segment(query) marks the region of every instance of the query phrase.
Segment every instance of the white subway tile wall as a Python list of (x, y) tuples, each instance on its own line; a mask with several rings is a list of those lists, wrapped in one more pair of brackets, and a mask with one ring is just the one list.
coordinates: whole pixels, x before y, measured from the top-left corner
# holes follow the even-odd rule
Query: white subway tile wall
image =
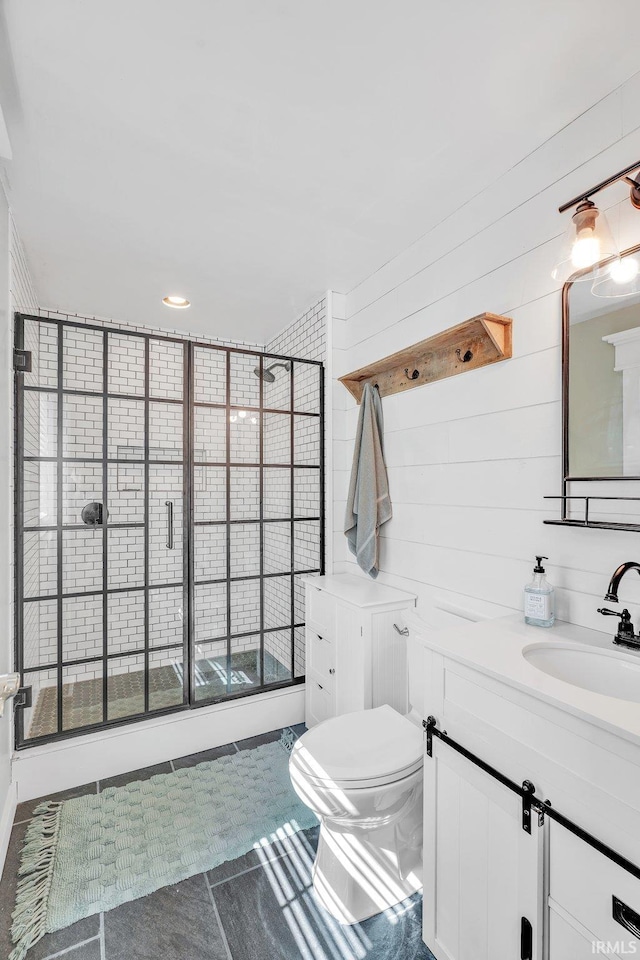
[(194, 631), (196, 643), (217, 639), (227, 635), (227, 583), (217, 583), (204, 586), (194, 585), (195, 627)]
[(226, 525), (215, 525), (213, 526), (196, 526), (194, 530), (193, 546), (194, 550), (194, 577), (196, 583), (226, 578), (227, 562), (227, 536)]
[(270, 522), (264, 525), (264, 574), (284, 573), (290, 569), (291, 563), (291, 523), (287, 522)]
[(40, 666), (56, 662), (57, 656), (57, 600), (46, 600), (36, 603), (26, 604), (24, 610), (24, 664), (27, 668)]
[(181, 587), (167, 587), (160, 589), (152, 589), (149, 594), (149, 641), (152, 648), (177, 643), (182, 643), (183, 637), (184, 611), (183, 592)]
[(23, 551), (23, 591), (25, 597), (35, 597), (52, 595), (56, 593), (56, 531), (35, 531), (25, 533)]
[(230, 582), (229, 589), (231, 619), (230, 626), (230, 634), (239, 634), (253, 632), (260, 630), (260, 583), (258, 579), (252, 580)]
[(273, 467), (264, 470), (263, 491), (263, 515), (265, 519), (285, 518), (290, 516), (291, 506), (291, 472), (289, 468), (279, 468)]
[(194, 348), (194, 397), (196, 401), (208, 403), (226, 404), (227, 353), (223, 351), (199, 348)]
[(178, 400), (183, 400), (184, 362), (184, 349), (182, 345), (158, 340), (151, 340), (149, 354), (150, 396), (155, 397), (170, 398)]
[(144, 341), (140, 338), (110, 333), (109, 337), (108, 356), (108, 393), (123, 394), (133, 396), (144, 396), (145, 362), (145, 352)]

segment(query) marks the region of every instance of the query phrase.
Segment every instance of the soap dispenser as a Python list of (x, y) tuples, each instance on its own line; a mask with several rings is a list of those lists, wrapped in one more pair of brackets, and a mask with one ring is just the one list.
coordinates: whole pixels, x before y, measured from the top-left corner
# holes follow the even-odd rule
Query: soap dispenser
[(555, 619), (554, 608), (554, 588), (545, 577), (545, 569), (540, 562), (548, 557), (536, 556), (536, 564), (533, 570), (533, 580), (524, 587), (524, 608), (525, 622), (529, 624), (544, 627), (552, 627)]

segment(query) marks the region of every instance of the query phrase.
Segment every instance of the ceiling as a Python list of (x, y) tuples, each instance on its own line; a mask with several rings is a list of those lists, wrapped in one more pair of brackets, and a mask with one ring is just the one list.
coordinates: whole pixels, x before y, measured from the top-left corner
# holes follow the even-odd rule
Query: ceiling
[[(634, 22), (636, 2), (618, 0), (607, 8), (600, 0), (486, 0), (386, 0), (110, 0), (4, 0), (0, 7), (0, 98), (14, 157), (3, 165), (10, 198), (41, 306), (222, 337), (264, 343), (328, 289), (347, 291), (549, 136), (628, 77), (637, 69), (637, 38), (624, 24)], [(159, 303), (165, 294), (182, 294), (193, 302), (189, 311), (172, 311)]]

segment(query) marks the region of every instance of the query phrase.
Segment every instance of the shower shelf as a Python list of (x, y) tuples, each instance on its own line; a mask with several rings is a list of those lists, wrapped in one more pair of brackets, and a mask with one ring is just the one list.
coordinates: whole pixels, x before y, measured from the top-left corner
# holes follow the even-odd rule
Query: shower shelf
[(359, 404), (365, 382), (369, 381), (378, 388), (381, 397), (390, 395), (453, 376), (510, 358), (512, 354), (512, 319), (490, 313), (483, 313), (398, 352), (339, 378)]

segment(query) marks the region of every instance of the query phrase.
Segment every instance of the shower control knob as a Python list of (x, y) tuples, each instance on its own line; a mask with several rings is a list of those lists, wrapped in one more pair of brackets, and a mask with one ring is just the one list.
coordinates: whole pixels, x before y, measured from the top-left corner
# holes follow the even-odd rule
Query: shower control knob
[(107, 519), (109, 515), (109, 510), (104, 511), (103, 504), (98, 502), (90, 502), (83, 507), (81, 513), (81, 519), (86, 525), (93, 526), (98, 526), (103, 524), (104, 513), (106, 512)]
[(329, 674), (331, 675), (335, 674), (335, 668), (330, 668), (329, 670)]

